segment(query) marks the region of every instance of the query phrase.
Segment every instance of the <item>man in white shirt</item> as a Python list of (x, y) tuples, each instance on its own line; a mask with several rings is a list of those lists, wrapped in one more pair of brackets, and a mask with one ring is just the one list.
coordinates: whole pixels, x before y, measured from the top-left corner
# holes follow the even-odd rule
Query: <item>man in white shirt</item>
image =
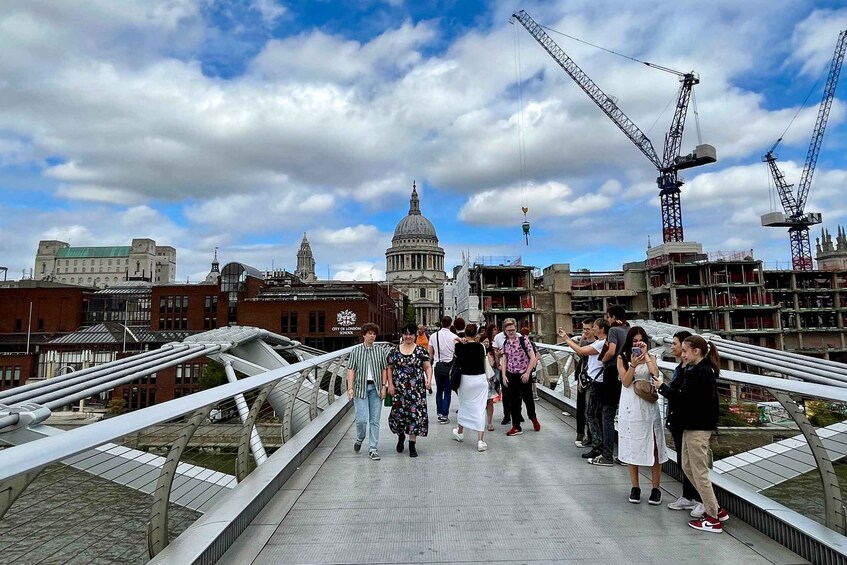
[(602, 359), (603, 353), (607, 350), (606, 341), (609, 324), (604, 318), (598, 318), (594, 324), (594, 336), (597, 340), (590, 344), (581, 346), (571, 338), (560, 328), (558, 334), (575, 353), (587, 356), (587, 370), (592, 383), (586, 388), (586, 419), (592, 439), (592, 450), (581, 455), (591, 464), (601, 466), (609, 466), (613, 464), (610, 457), (603, 457), (603, 440), (601, 424), (602, 410), (601, 390), (604, 377), (604, 365)]
[(434, 375), (436, 383), (436, 404), (439, 423), (444, 424), (449, 422), (449, 410), (452, 394), (450, 379), (450, 373), (452, 366), (455, 349), (455, 341), (457, 336), (449, 330), (453, 320), (450, 316), (444, 316), (441, 320), (441, 329), (431, 335), (429, 339), (429, 351), (434, 367)]

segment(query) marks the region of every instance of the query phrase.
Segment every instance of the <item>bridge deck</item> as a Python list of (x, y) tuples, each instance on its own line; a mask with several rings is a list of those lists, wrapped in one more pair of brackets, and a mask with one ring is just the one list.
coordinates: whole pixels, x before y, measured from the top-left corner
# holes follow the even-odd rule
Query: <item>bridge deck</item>
[[(698, 563), (790, 564), (807, 562), (738, 520), (730, 519), (721, 535), (693, 531), (687, 525), (688, 513), (669, 511), (665, 505), (681, 492), (680, 483), (663, 476), (664, 499), (662, 506), (648, 506), (649, 478), (642, 474), (643, 503), (636, 505), (626, 502), (630, 487), (627, 469), (620, 466), (599, 468), (586, 464), (574, 444), (574, 420), (543, 400), (538, 404), (542, 431), (535, 434), (529, 426), (521, 437), (505, 437), (505, 425), (486, 435), (489, 451), (478, 453), (474, 432), (467, 431), (465, 443), (453, 441), (450, 425), (437, 425), (433, 416), (429, 437), (420, 439), (417, 460), (394, 451), (396, 437), (388, 432), (387, 409), (383, 411), (380, 446), (382, 461), (369, 461), (365, 445), (360, 453), (353, 453), (354, 429), (352, 409), (218, 563), (242, 564), (301, 563)], [(434, 415), (434, 399), (430, 396), (430, 413)]]

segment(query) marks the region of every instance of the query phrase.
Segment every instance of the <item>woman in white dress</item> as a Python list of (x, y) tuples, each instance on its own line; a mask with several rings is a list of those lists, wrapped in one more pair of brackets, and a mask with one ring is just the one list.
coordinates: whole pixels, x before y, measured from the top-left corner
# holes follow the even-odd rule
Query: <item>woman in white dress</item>
[(462, 375), (460, 386), (457, 392), (459, 401), (459, 407), (457, 419), (458, 425), (453, 430), (454, 439), (460, 442), (464, 440), (464, 427), (477, 431), (478, 439), (477, 445), (478, 451), (483, 452), (488, 448), (484, 438), (484, 431), (486, 427), (486, 407), (488, 400), (489, 385), (485, 370), (486, 351), (484, 346), (477, 341), (477, 325), (472, 323), (467, 325), (465, 329), (465, 337), (456, 344), (455, 350), (456, 362), (459, 366)]
[[(653, 505), (661, 504), (660, 480), (661, 476), (661, 464), (668, 459), (663, 425), (658, 403), (647, 400), (636, 393), (636, 382), (643, 381), (649, 385), (653, 376), (659, 376), (659, 371), (655, 357), (648, 352), (649, 337), (643, 328), (636, 326), (630, 329), (617, 360), (618, 372), (622, 385), (619, 409), (618, 429), (619, 443), (618, 458), (629, 465), (629, 471), (632, 487), (629, 499), (631, 503), (640, 503), (641, 491), (639, 484), (639, 466), (651, 466), (652, 489), (648, 502)], [(655, 399), (655, 392), (650, 384), (649, 390)], [(646, 389), (647, 385), (637, 385)]]

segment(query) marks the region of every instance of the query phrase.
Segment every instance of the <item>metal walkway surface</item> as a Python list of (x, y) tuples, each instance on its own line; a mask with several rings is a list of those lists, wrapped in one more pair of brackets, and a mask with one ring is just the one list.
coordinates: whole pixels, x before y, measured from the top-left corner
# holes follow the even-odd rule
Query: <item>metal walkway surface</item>
[[(478, 453), (475, 433), (467, 429), (463, 443), (453, 440), (454, 412), (449, 425), (432, 424), (428, 437), (418, 440), (418, 459), (395, 451), (396, 439), (387, 428), (388, 409), (383, 409), (380, 445), (381, 461), (370, 461), (365, 444), (360, 454), (353, 451), (355, 428), (351, 409), (218, 562), (227, 564), (332, 563), (696, 563), (792, 564), (808, 562), (739, 520), (730, 518), (721, 535), (695, 531), (688, 527), (688, 513), (668, 510), (666, 504), (679, 496), (681, 484), (663, 475), (663, 505), (647, 505), (650, 483), (642, 468), (642, 504), (628, 504), (630, 484), (626, 467), (597, 467), (586, 464), (573, 442), (575, 420), (544, 400), (537, 405), (542, 428), (538, 434), (526, 425), (522, 437), (505, 437), (506, 426), (500, 426), (501, 405), (495, 406), (496, 431), (487, 433), (488, 452)], [(434, 396), (430, 397), (430, 415), (434, 415)]]

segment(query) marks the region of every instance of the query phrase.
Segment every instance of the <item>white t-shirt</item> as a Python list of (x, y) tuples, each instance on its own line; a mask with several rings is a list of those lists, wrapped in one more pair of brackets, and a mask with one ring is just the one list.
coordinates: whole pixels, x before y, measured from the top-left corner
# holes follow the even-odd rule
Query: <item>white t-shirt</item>
[(587, 372), (590, 378), (595, 382), (599, 383), (603, 382), (603, 375), (604, 365), (601, 359), (600, 353), (605, 345), (606, 340), (602, 338), (588, 345), (599, 353), (595, 355), (588, 355), (587, 368)]
[(505, 332), (500, 331), (494, 338), (492, 342), (492, 347), (497, 349), (502, 350), (505, 342), (506, 337)]
[(441, 328), (430, 337), (430, 343), (434, 352), (434, 362), (442, 362), (449, 363), (454, 357), (456, 335), (446, 328)]

